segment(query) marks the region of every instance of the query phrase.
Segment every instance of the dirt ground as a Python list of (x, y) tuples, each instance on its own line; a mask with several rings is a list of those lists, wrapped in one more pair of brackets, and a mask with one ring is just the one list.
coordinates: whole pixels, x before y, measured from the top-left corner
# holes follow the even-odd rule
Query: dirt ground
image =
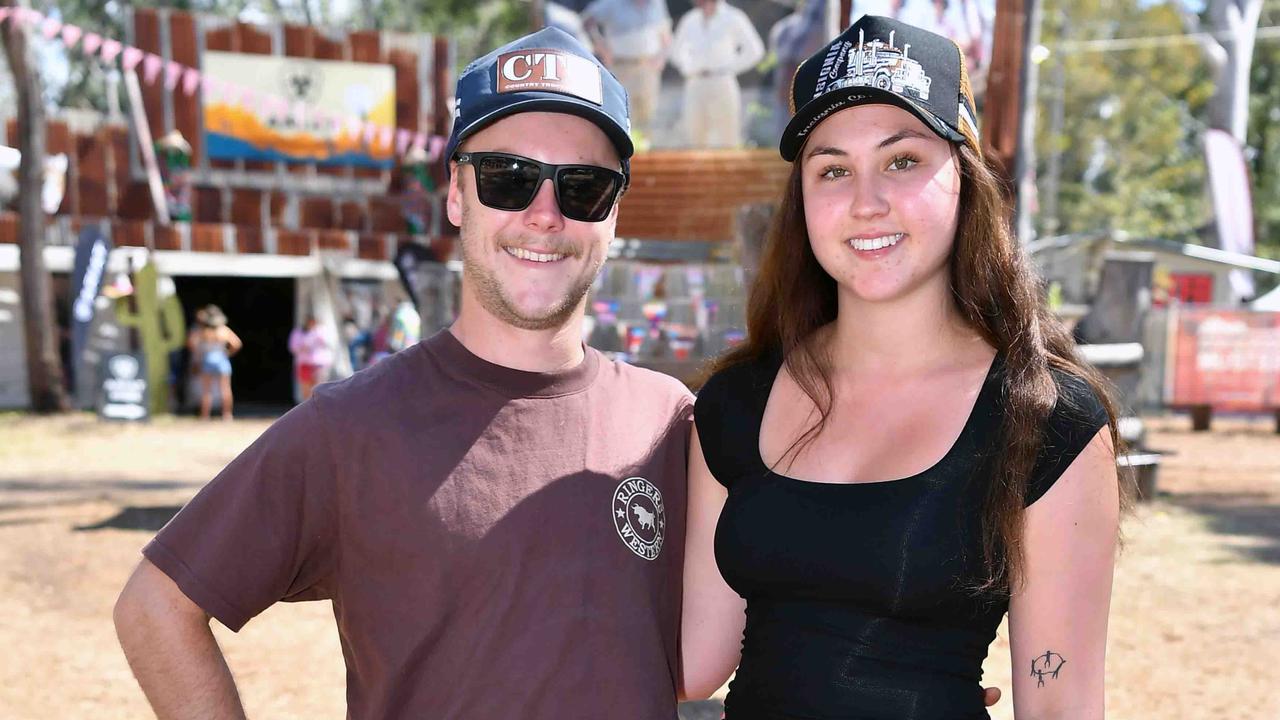
[[(116, 643), (110, 617), (112, 603), (145, 542), (182, 503), (268, 425), (266, 420), (202, 423), (189, 419), (162, 419), (145, 426), (105, 425), (86, 415), (52, 419), (0, 414), (0, 647), (0, 717), (5, 720), (85, 717), (108, 720), (151, 716)], [(1159, 494), (1126, 522), (1127, 546), (1118, 564), (1112, 610), (1108, 667), (1108, 705), (1110, 718), (1149, 719), (1280, 720), (1280, 439), (1269, 420), (1218, 419), (1212, 433), (1191, 433), (1186, 417), (1151, 418), (1150, 446), (1167, 454), (1159, 473)], [(236, 635), (214, 625), (252, 718), (341, 718), (344, 714), (343, 667), (328, 603), (277, 605)], [(1003, 629), (987, 663), (988, 683), (1011, 687)], [(992, 714), (999, 720), (1013, 718), (1008, 695)]]

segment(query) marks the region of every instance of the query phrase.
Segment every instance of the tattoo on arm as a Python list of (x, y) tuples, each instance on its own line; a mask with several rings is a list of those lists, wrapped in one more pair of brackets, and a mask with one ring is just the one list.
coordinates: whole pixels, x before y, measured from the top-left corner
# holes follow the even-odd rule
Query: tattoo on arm
[(1031, 664), (1031, 676), (1036, 677), (1038, 681), (1037, 687), (1044, 687), (1046, 676), (1056, 680), (1065, 662), (1065, 657), (1046, 649), (1046, 652), (1035, 657)]

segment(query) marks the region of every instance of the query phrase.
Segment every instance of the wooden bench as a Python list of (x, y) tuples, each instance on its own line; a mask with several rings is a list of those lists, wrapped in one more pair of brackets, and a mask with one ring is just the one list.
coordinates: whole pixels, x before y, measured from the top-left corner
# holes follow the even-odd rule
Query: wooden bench
[(734, 213), (743, 204), (779, 201), (791, 169), (791, 164), (783, 161), (775, 150), (740, 150), (736, 151), (663, 151), (638, 154), (632, 160), (632, 179), (630, 188), (621, 201), (617, 237), (653, 240), (730, 241), (734, 234)]

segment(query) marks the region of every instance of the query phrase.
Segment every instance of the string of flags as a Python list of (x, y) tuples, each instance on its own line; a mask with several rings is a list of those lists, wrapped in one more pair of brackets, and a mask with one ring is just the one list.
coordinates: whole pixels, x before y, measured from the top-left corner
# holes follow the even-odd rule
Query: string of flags
[(309, 119), (329, 128), (333, 132), (362, 138), (367, 145), (376, 142), (384, 146), (394, 145), (397, 155), (425, 153), (429, 162), (437, 159), (446, 141), (443, 137), (383, 125), (298, 102), (206, 75), (199, 70), (73, 25), (25, 7), (0, 7), (0, 24), (10, 19), (31, 26), (49, 41), (60, 40), (69, 51), (79, 45), (81, 52), (106, 64), (114, 64), (118, 61), (125, 72), (137, 71), (147, 84), (162, 82), (169, 92), (180, 90), (189, 97), (202, 87), (213, 96), (250, 107), (260, 107), (279, 115), (291, 114), (301, 124), (304, 119)]

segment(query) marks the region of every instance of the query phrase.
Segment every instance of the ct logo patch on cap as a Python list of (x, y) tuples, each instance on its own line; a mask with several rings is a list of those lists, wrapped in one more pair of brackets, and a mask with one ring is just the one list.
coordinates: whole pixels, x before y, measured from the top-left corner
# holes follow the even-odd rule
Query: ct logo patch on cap
[(550, 49), (526, 49), (499, 55), (497, 62), (497, 93), (535, 91), (555, 92), (580, 98), (597, 105), (603, 105), (602, 81), (599, 68), (588, 59), (566, 52)]
[(655, 560), (661, 552), (665, 531), (665, 511), (660, 490), (645, 478), (633, 477), (622, 481), (613, 494), (613, 520), (619, 536), (629, 549), (638, 556), (647, 560)]

